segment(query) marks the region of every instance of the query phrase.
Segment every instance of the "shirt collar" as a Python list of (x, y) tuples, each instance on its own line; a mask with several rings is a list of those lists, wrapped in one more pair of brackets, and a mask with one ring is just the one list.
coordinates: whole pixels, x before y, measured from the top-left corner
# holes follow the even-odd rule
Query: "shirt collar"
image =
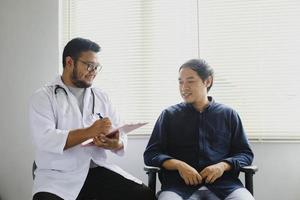
[[(200, 113), (202, 113), (206, 112), (212, 109), (214, 104), (215, 104), (215, 101), (212, 96), (208, 96), (209, 103), (207, 107)], [(185, 103), (188, 108), (194, 111), (198, 112), (200, 111), (197, 111), (191, 103)]]

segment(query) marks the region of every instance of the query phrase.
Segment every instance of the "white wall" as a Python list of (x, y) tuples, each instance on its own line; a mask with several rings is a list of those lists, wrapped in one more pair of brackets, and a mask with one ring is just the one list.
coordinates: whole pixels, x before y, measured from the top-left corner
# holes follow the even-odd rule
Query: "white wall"
[[(5, 200), (30, 199), (32, 182), (31, 172), (31, 168), (33, 157), (33, 149), (30, 138), (28, 128), (27, 110), (28, 98), (33, 91), (54, 78), (58, 71), (58, 62), (59, 58), (58, 47), (59, 34), (58, 25), (58, 0), (0, 0), (0, 73), (1, 108), (0, 123), (0, 199)], [(298, 168), (300, 165), (300, 145), (297, 143), (251, 143), (255, 153), (255, 163), (261, 168), (256, 176), (255, 174), (255, 195), (257, 200), (296, 200), (300, 199), (300, 191), (297, 186), (300, 186), (300, 174)], [(149, 137), (143, 138), (129, 138), (128, 154), (122, 158), (111, 157), (111, 160), (119, 164), (125, 169), (146, 182), (146, 176), (142, 169), (143, 165), (142, 154)]]
[(28, 99), (30, 95), (39, 87), (52, 79), (58, 72), (58, 0), (0, 0), (0, 76), (1, 106), (0, 125), (1, 129), (0, 134), (0, 195), (3, 200), (31, 199), (32, 176), (30, 172), (33, 159), (33, 150), (28, 129), (27, 111)]

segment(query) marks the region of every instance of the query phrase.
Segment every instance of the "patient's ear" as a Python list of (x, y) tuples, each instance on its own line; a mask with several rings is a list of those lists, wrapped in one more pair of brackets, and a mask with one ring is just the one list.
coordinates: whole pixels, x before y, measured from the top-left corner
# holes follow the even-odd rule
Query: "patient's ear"
[(209, 76), (204, 82), (204, 83), (207, 88), (211, 86), (212, 84), (213, 79), (212, 76)]

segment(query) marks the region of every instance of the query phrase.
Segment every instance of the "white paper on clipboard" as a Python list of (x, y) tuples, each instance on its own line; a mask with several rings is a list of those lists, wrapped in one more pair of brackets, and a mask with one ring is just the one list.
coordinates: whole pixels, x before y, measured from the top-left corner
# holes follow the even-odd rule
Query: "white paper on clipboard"
[[(143, 122), (145, 123), (139, 123), (125, 124), (119, 127), (113, 129), (106, 135), (107, 137), (111, 136), (117, 132), (117, 131), (121, 132), (126, 133), (126, 134), (130, 132), (147, 124), (149, 123), (147, 122)], [(82, 147), (83, 146), (89, 145), (92, 141), (93, 143), (93, 138), (92, 138), (90, 139), (89, 139), (81, 143)]]

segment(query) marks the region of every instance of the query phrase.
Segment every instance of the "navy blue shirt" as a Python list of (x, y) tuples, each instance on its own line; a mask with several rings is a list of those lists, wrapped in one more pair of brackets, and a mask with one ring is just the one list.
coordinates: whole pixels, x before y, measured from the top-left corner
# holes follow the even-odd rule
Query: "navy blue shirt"
[(199, 171), (210, 165), (224, 161), (230, 164), (232, 169), (226, 172), (212, 184), (202, 184), (195, 186), (187, 186), (177, 171), (167, 170), (162, 170), (159, 175), (160, 180), (162, 184), (162, 190), (170, 190), (188, 196), (204, 185), (218, 196), (219, 198), (224, 199), (233, 191), (243, 186), (238, 178), (240, 167), (250, 165), (253, 159), (253, 153), (250, 147), (239, 116), (236, 111), (222, 104), (217, 103), (209, 96), (210, 103), (207, 108), (202, 112), (197, 111), (191, 104), (186, 103), (182, 103), (169, 107), (162, 112), (156, 123), (144, 154), (144, 161), (146, 165), (161, 167), (164, 161), (174, 158), (185, 162)]

